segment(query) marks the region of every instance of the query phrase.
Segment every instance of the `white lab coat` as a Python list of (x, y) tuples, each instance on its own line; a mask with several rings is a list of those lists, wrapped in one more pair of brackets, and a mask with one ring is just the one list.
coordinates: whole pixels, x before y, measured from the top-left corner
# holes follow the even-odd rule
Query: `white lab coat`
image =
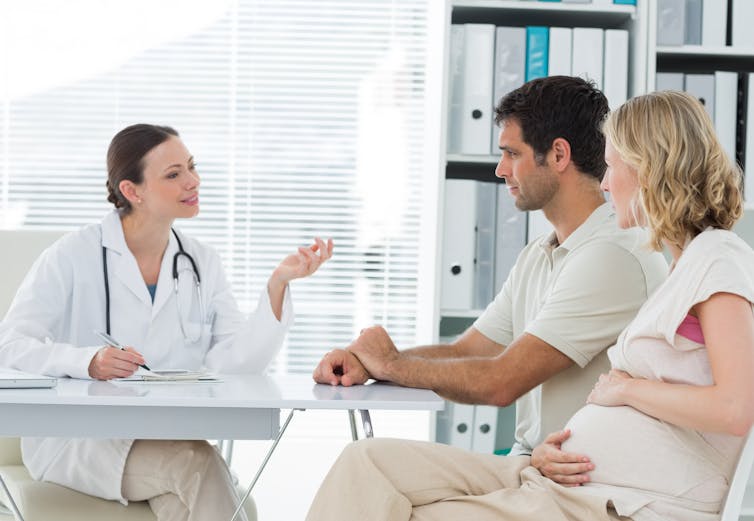
[[(93, 331), (105, 331), (105, 296), (102, 254), (102, 245), (107, 249), (111, 326), (111, 335), (125, 345), (135, 346), (151, 368), (207, 369), (223, 373), (258, 373), (263, 371), (279, 350), (292, 319), (290, 296), (286, 288), (281, 321), (274, 317), (266, 290), (261, 294), (256, 311), (245, 321), (232, 294), (218, 255), (213, 249), (179, 233), (185, 251), (192, 255), (200, 273), (204, 315), (200, 319), (195, 292), (184, 281), (194, 281), (190, 276), (182, 275), (179, 294), (181, 312), (188, 317), (188, 337), (195, 338), (201, 328), (201, 337), (195, 343), (186, 343), (181, 332), (171, 264), (179, 246), (172, 234), (163, 258), (153, 303), (134, 257), (126, 246), (119, 215), (115, 210), (98, 223), (66, 235), (46, 250), (34, 264), (20, 287), (0, 328), (0, 365), (60, 377), (89, 378), (88, 365), (103, 344)], [(34, 478), (58, 483), (94, 496), (126, 502), (121, 493), (121, 483), (125, 462), (133, 440), (62, 439), (58, 438), (24, 438), (22, 442), (23, 461)], [(190, 268), (190, 263), (182, 257), (178, 264), (181, 270)]]

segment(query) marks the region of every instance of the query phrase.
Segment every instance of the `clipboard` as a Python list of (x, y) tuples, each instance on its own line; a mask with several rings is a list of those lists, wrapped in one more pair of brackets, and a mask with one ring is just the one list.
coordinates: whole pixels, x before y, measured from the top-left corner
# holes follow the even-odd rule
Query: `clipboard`
[(132, 375), (125, 378), (118, 379), (118, 381), (127, 382), (216, 382), (220, 381), (216, 374), (203, 371), (196, 371), (180, 369), (150, 370), (140, 368)]

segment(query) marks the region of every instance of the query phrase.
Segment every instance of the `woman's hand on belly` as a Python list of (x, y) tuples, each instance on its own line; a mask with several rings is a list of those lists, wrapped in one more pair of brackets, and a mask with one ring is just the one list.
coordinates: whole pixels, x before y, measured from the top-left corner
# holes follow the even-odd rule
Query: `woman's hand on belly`
[(542, 475), (564, 486), (578, 486), (589, 481), (588, 472), (595, 468), (587, 456), (579, 454), (568, 453), (561, 450), (561, 444), (567, 440), (571, 434), (569, 428), (549, 434), (542, 443), (533, 449), (531, 459), (531, 465), (538, 469)]
[(609, 373), (601, 375), (587, 399), (587, 403), (611, 407), (626, 405), (624, 395), (624, 391), (627, 383), (633, 379), (628, 373), (615, 369), (611, 369)]

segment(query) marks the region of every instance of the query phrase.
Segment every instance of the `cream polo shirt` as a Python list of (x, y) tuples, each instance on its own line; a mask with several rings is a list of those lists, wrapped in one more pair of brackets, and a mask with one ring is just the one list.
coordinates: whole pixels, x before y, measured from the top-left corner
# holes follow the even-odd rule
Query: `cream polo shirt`
[(661, 254), (646, 249), (648, 237), (644, 231), (637, 228), (622, 230), (617, 227), (614, 212), (608, 202), (599, 207), (559, 246), (553, 233), (526, 246), (518, 258), (501, 291), (472, 326), (494, 342), (507, 346), (525, 332), (536, 336), (573, 360), (575, 365), (551, 378), (516, 400), (516, 441), (511, 454), (528, 454), (547, 434), (563, 428), (569, 418), (582, 406), (599, 375), (610, 370), (604, 350), (614, 344), (619, 334), (635, 315), (646, 299), (667, 275), (667, 265)]

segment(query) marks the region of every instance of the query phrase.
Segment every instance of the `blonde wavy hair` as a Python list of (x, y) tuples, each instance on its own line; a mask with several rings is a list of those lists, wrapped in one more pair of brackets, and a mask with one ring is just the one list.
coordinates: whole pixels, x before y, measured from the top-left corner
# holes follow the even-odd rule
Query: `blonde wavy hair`
[(717, 138), (713, 124), (700, 102), (687, 93), (674, 91), (661, 91), (633, 98), (611, 113), (603, 124), (603, 132), (623, 160), (637, 171), (639, 188), (635, 206), (645, 217), (651, 233), (650, 246), (661, 251), (664, 241), (683, 248), (687, 241), (709, 227), (729, 230), (743, 213), (741, 187), (743, 173), (727, 155)]

